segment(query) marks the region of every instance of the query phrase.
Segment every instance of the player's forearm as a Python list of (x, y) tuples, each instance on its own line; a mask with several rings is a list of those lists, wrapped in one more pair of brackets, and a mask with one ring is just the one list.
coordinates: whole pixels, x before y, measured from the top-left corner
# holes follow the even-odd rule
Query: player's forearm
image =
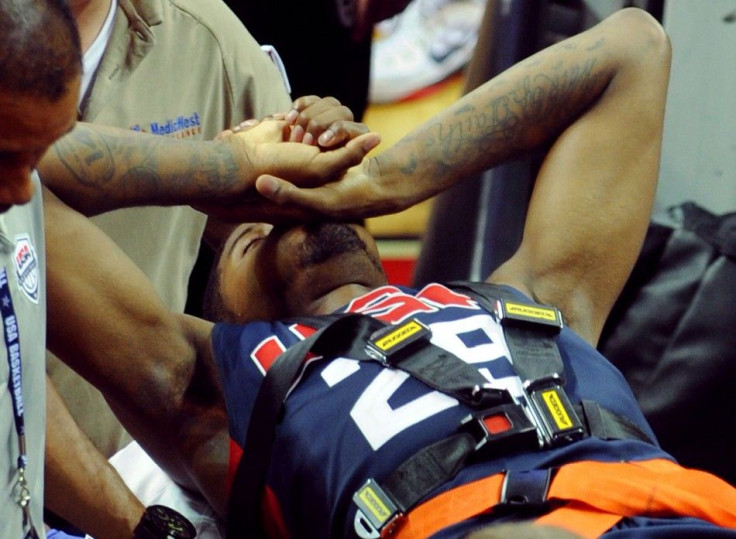
[(175, 443), (183, 461), (186, 471), (186, 478), (180, 481), (200, 492), (224, 521), (226, 517), (228, 492), (227, 488), (230, 442), (227, 417), (218, 375), (214, 362), (210, 337), (211, 326), (203, 321), (186, 315), (182, 315), (198, 352), (194, 370), (182, 398), (177, 423), (177, 435)]
[(115, 470), (84, 434), (74, 421), (51, 381), (47, 378), (47, 423), (45, 481), (45, 505), (58, 515), (94, 537), (130, 538), (144, 511), (144, 507), (128, 488)]
[(127, 130), (79, 123), (72, 132), (58, 141), (45, 155), (38, 168), (43, 183), (69, 205), (89, 216), (116, 208), (139, 205), (169, 205), (206, 203), (226, 198), (230, 195), (246, 191), (250, 186), (249, 180), (254, 172), (243, 152), (236, 152), (234, 146), (224, 142), (182, 141), (154, 135), (145, 135)]
[(637, 40), (644, 39), (626, 32), (625, 18), (615, 16), (600, 25), (544, 50), (514, 66), (478, 88), (408, 135), (388, 150), (374, 158), (383, 182), (395, 186), (400, 194), (409, 189), (414, 202), (437, 193), (460, 179), (493, 167), (528, 152), (549, 145), (590, 106), (599, 98), (622, 67), (636, 58), (631, 52)]
[(171, 313), (165, 307), (146, 278), (115, 244), (88, 220), (62, 203), (49, 190), (44, 190), (44, 210), (46, 219), (48, 314), (47, 343), (50, 350), (101, 391), (127, 430), (172, 478), (188, 487), (200, 489), (217, 510), (224, 512), (225, 478), (228, 454), (227, 421), (210, 362), (211, 349), (209, 343), (210, 323)]

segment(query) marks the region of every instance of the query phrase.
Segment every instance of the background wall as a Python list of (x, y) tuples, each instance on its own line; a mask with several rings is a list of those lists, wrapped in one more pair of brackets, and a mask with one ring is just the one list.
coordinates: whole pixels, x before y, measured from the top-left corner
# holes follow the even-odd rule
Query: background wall
[(716, 213), (736, 211), (736, 0), (666, 0), (664, 8), (664, 25), (670, 36), (673, 47), (673, 61), (666, 116), (660, 182), (655, 210), (660, 211), (669, 206), (687, 200), (693, 200)]

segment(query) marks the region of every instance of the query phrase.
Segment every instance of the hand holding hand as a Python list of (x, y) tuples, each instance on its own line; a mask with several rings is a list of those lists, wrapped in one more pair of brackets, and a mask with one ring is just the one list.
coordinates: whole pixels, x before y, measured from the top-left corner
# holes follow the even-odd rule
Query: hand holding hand
[(323, 98), (313, 95), (301, 97), (294, 101), (290, 111), (269, 116), (260, 120), (256, 119), (246, 120), (235, 126), (218, 134), (215, 140), (220, 140), (228, 136), (252, 128), (262, 120), (285, 120), (290, 129), (285, 139), (291, 142), (302, 142), (309, 145), (314, 145), (324, 149), (334, 148), (370, 131), (365, 124), (353, 121), (354, 117), (351, 110), (332, 97)]
[(317, 96), (305, 96), (294, 101), (292, 109), (285, 116), (286, 121), (292, 126), (290, 141), (317, 145), (325, 149), (334, 148), (356, 137), (369, 132), (368, 126), (355, 121), (351, 110), (332, 97), (321, 98)]
[(256, 188), (259, 193), (279, 207), (280, 211), (294, 215), (300, 215), (304, 219), (325, 219), (344, 222), (402, 211), (425, 197), (413, 187), (413, 183), (382, 174), (376, 159), (367, 159), (349, 169), (343, 176), (318, 186), (299, 186), (282, 178), (271, 175), (261, 175), (256, 182)]
[(306, 211), (297, 205), (292, 206), (278, 204), (258, 195), (252, 188), (257, 179), (262, 175), (275, 176), (294, 186), (305, 187), (316, 187), (332, 181), (341, 176), (347, 169), (360, 163), (368, 152), (378, 145), (380, 138), (376, 133), (366, 132), (348, 140), (344, 145), (327, 150), (313, 145), (290, 141), (292, 126), (284, 119), (271, 119), (258, 122), (249, 122), (241, 128), (221, 138), (221, 142), (230, 145), (240, 162), (240, 169), (244, 178), (244, 192), (229, 204), (198, 204), (198, 209), (225, 221), (254, 221), (279, 222), (299, 220), (316, 214), (312, 211)]

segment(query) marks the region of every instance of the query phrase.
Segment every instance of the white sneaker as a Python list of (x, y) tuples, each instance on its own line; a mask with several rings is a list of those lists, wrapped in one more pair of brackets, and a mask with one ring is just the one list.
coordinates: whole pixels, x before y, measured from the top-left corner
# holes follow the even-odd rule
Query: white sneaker
[(371, 103), (381, 103), (401, 100), (448, 77), (464, 66), (471, 58), (485, 6), (485, 0), (413, 0), (401, 14), (379, 24), (372, 46), (369, 98)]

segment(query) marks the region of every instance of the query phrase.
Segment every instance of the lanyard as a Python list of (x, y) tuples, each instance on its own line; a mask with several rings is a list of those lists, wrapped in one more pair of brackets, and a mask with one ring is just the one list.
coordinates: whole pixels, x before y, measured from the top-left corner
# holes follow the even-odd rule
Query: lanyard
[(0, 272), (0, 312), (3, 322), (3, 332), (9, 369), (9, 389), (11, 396), (15, 426), (18, 439), (18, 450), (19, 454), (17, 462), (19, 495), (18, 503), (23, 513), (23, 526), (30, 528), (25, 537), (29, 539), (36, 539), (37, 535), (31, 519), (30, 506), (30, 494), (25, 473), (28, 461), (26, 450), (25, 435), (24, 412), (22, 393), (22, 371), (21, 352), (18, 325), (9, 288), (6, 267), (1, 267)]

